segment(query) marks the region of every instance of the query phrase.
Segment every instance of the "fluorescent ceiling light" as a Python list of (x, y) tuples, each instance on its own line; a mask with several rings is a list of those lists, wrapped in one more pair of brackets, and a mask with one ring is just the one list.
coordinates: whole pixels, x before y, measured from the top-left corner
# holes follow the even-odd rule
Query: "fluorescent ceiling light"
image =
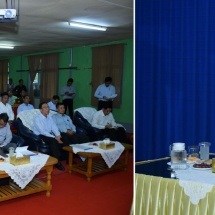
[(15, 47), (11, 46), (5, 45), (0, 45), (0, 48), (3, 49), (13, 49)]
[(91, 29), (95, 30), (106, 31), (107, 28), (105, 27), (100, 26), (96, 25), (82, 23), (76, 22), (69, 22), (69, 25), (72, 26), (83, 28)]

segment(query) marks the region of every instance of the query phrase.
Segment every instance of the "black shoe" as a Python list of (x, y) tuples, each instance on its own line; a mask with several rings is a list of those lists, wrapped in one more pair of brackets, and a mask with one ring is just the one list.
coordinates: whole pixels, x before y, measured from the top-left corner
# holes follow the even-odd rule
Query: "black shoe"
[(56, 168), (58, 168), (60, 170), (64, 171), (65, 169), (63, 165), (62, 166), (61, 162), (59, 162), (56, 164)]

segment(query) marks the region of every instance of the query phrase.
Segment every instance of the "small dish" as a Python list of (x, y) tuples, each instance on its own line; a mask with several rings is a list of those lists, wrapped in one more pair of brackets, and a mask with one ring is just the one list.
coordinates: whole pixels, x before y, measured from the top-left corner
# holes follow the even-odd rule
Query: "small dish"
[(192, 164), (196, 163), (196, 161), (187, 161), (187, 164)]
[(196, 157), (188, 157), (187, 159), (187, 163), (194, 163), (198, 161), (200, 159)]
[(193, 167), (191, 168), (197, 170), (202, 171), (211, 170), (213, 168), (197, 168)]
[(198, 164), (194, 164), (192, 167), (193, 169), (200, 170), (204, 170), (202, 171), (207, 170), (208, 170), (212, 168), (212, 164), (202, 163)]
[(189, 166), (187, 163), (186, 166), (182, 167), (172, 166), (170, 161), (169, 163), (168, 161), (167, 165), (169, 165), (168, 170), (185, 170), (189, 168)]
[(189, 165), (186, 164), (186, 166), (179, 166), (181, 165), (177, 166), (171, 166), (171, 169), (174, 170), (185, 170), (189, 168)]
[(212, 164), (212, 159), (206, 160), (201, 160), (199, 159), (194, 163), (198, 164), (202, 164), (203, 163), (208, 164)]

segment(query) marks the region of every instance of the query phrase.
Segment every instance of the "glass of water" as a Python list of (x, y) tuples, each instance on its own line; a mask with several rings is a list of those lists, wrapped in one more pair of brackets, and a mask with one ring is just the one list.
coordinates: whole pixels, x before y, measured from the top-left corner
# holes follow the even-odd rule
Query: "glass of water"
[(189, 157), (197, 157), (198, 159), (199, 155), (199, 146), (197, 145), (190, 145), (192, 146), (188, 146), (188, 149)]
[(14, 150), (16, 150), (12, 147), (10, 147), (9, 150), (9, 155), (11, 158), (14, 154)]

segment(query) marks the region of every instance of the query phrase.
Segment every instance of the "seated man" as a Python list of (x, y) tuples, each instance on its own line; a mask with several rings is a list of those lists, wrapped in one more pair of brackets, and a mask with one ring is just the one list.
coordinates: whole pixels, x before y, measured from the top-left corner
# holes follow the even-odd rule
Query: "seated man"
[(11, 106), (12, 108), (14, 104), (17, 98), (18, 97), (14, 96), (12, 90), (9, 89), (7, 92), (9, 97), (8, 102)]
[(34, 134), (38, 135), (42, 140), (48, 144), (49, 144), (52, 155), (54, 157), (58, 159), (58, 164), (57, 162), (56, 167), (60, 170), (65, 170), (64, 166), (63, 166), (59, 160), (59, 159), (61, 155), (61, 147), (65, 145), (61, 139), (60, 133), (57, 127), (52, 118), (49, 114), (49, 108), (47, 103), (43, 102), (39, 104), (39, 108), (41, 113), (34, 118), (33, 126), (33, 130)]
[(52, 99), (49, 103), (48, 101), (48, 105), (50, 109), (51, 110), (56, 111), (56, 105), (59, 101), (60, 99), (58, 95), (54, 95), (52, 98)]
[(26, 94), (26, 92), (23, 88), (20, 93), (20, 97), (19, 95), (18, 99), (20, 103), (20, 104), (24, 102), (24, 98)]
[(113, 116), (111, 112), (111, 107), (109, 103), (104, 103), (103, 106), (102, 110), (97, 111), (93, 116), (92, 123), (91, 123), (93, 127), (95, 127), (99, 129), (101, 129), (102, 133), (108, 136), (111, 140), (116, 141), (118, 141), (122, 143), (126, 143), (131, 144), (130, 140), (129, 140), (123, 127), (117, 127), (117, 125)]
[(7, 114), (9, 118), (9, 125), (10, 123), (11, 125), (14, 120), (14, 113), (10, 104), (8, 104), (8, 101), (9, 97), (7, 92), (5, 92), (1, 94), (2, 100), (1, 98), (0, 107), (0, 113), (7, 113)]
[(4, 150), (8, 152), (10, 147), (12, 147), (16, 148), (17, 146), (17, 144), (11, 142), (12, 138), (12, 133), (10, 129), (10, 125), (8, 123), (9, 118), (7, 114), (8, 113), (1, 113), (0, 116), (0, 152), (4, 152)]
[(17, 113), (18, 115), (21, 111), (34, 109), (34, 106), (30, 104), (29, 105), (30, 99), (31, 98), (27, 95), (26, 94), (23, 98), (23, 103), (22, 104), (18, 106)]
[(89, 142), (90, 140), (88, 136), (87, 136), (76, 134), (76, 128), (71, 119), (68, 115), (65, 115), (65, 107), (63, 103), (57, 103), (56, 107), (58, 113), (53, 115), (52, 117), (57, 126), (60, 131), (62, 138), (62, 139), (67, 145), (81, 143)]

